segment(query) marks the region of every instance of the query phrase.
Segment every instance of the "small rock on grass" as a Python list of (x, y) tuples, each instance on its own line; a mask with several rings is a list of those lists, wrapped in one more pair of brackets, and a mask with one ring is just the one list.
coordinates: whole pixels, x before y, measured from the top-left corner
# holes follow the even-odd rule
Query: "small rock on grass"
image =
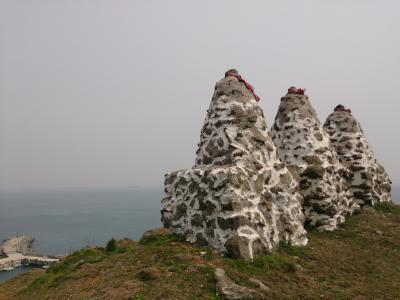
[(254, 278), (250, 278), (249, 281), (257, 285), (258, 285), (258, 286), (261, 290), (265, 292), (269, 292), (271, 291), (270, 287), (266, 286), (263, 282), (259, 280)]
[(233, 282), (230, 278), (226, 276), (224, 269), (218, 267), (215, 271), (216, 289), (216, 293), (221, 296), (225, 299), (232, 300), (236, 300), (259, 299), (266, 299), (261, 297), (255, 290), (239, 285)]
[(158, 228), (154, 229), (151, 229), (144, 232), (142, 237), (145, 238), (151, 237), (152, 236), (167, 235), (172, 233), (172, 231), (170, 229), (166, 228)]

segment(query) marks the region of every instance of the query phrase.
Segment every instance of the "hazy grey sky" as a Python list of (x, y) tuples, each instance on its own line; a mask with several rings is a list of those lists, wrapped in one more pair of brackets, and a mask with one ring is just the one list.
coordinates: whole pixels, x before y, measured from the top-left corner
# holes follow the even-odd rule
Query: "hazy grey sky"
[(400, 179), (398, 130), (400, 122), (400, 1), (337, 0), (333, 1), (236, 1), (232, 0), (182, 1), (147, 0), (139, 1), (0, 0), (0, 189), (64, 187), (90, 187), (162, 185), (164, 172), (192, 166), (202, 124), (213, 93), (214, 85), (228, 68), (235, 67), (255, 86), (270, 127), (281, 98), (290, 84), (305, 87), (322, 123), (337, 102), (349, 105), (360, 122), (378, 158), (387, 169), (395, 183)]

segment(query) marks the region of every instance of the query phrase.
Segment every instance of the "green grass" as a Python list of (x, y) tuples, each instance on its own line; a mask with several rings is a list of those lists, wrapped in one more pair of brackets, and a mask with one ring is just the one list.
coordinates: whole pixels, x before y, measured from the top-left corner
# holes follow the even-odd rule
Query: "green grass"
[(295, 246), (284, 243), (280, 243), (278, 250), (278, 253), (285, 254), (293, 256), (306, 256), (307, 252), (307, 248), (299, 246)]
[(276, 254), (272, 254), (268, 255), (264, 255), (256, 257), (253, 261), (244, 260), (242, 259), (235, 259), (225, 258), (225, 264), (241, 272), (241, 276), (265, 274), (266, 273), (270, 273), (275, 270), (278, 270), (286, 272), (294, 272), (295, 268), (293, 259), (289, 257), (283, 256)]
[(46, 273), (39, 277), (26, 287), (26, 290), (31, 291), (35, 290), (41, 286), (50, 286), (54, 287), (58, 285), (69, 278), (69, 274), (78, 269), (85, 263), (92, 264), (98, 263), (105, 258), (104, 250), (97, 248), (85, 248), (71, 254), (64, 260), (60, 263), (53, 266), (48, 269)]
[(144, 238), (143, 238), (138, 242), (142, 245), (146, 245), (156, 247), (163, 246), (171, 243), (172, 242), (179, 242), (184, 240), (183, 238), (177, 235), (173, 234), (163, 234), (161, 235), (155, 236), (151, 236)]
[(384, 213), (390, 213), (398, 215), (400, 215), (400, 205), (397, 205), (393, 203), (387, 202), (383, 202), (376, 204), (374, 207), (376, 211)]
[(145, 295), (139, 294), (137, 295), (136, 295), (130, 299), (134, 300), (143, 300), (147, 299), (143, 296)]
[(150, 273), (145, 271), (140, 271), (137, 275), (138, 279), (140, 279), (142, 281), (149, 281), (154, 280), (157, 278)]

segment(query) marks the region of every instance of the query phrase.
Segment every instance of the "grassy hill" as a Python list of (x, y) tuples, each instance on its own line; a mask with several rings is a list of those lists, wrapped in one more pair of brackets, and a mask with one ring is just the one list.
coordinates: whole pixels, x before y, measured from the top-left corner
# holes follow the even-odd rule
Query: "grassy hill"
[(260, 280), (269, 287), (269, 291), (259, 291), (265, 295), (264, 299), (400, 299), (400, 206), (389, 204), (380, 204), (375, 210), (365, 210), (360, 214), (352, 217), (336, 231), (322, 233), (309, 230), (309, 245), (301, 248), (283, 245), (273, 254), (259, 257), (252, 262), (224, 257), (207, 248), (190, 245), (174, 235), (164, 233), (145, 238), (138, 242), (127, 240), (117, 241), (115, 247), (83, 249), (69, 256), (61, 263), (47, 270), (37, 270), (21, 275), (14, 279), (0, 284), (0, 299), (187, 299), (221, 299), (215, 293), (214, 271), (216, 267), (224, 268), (228, 276), (238, 284), (257, 289), (257, 285), (248, 279), (253, 278)]

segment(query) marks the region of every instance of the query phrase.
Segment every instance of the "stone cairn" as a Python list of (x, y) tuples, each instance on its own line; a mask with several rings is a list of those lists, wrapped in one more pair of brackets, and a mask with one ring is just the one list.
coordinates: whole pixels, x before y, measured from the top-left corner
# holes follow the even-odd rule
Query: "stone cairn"
[(359, 208), (350, 194), (348, 185), (345, 179), (348, 175), (347, 169), (339, 164), (336, 153), (331, 147), (328, 135), (323, 129), (315, 111), (303, 90), (292, 87), (281, 101), (272, 130), (272, 139), (277, 148), (280, 159), (284, 162), (294, 178), (299, 182), (300, 192), (304, 199), (303, 207), (307, 222), (321, 230), (334, 230), (338, 224), (344, 222), (346, 216), (351, 214)]
[(391, 182), (388, 175), (383, 168), (377, 161), (372, 150), (365, 137), (360, 124), (353, 116), (350, 110), (346, 109), (341, 105), (338, 105), (333, 113), (329, 115), (324, 125), (325, 130), (328, 132), (332, 146), (336, 150), (339, 159), (341, 163), (349, 168), (351, 173), (347, 180), (351, 186), (351, 191), (358, 204), (372, 206), (380, 202), (391, 201)]
[(306, 232), (303, 227), (305, 219), (301, 207), (302, 196), (297, 192), (299, 186), (288, 170), (278, 157), (264, 118), (263, 112), (255, 99), (258, 99), (245, 81), (235, 76), (227, 76), (216, 84), (215, 91), (203, 126), (195, 165), (190, 169), (173, 172), (165, 175), (165, 188), (166, 196), (162, 201), (162, 222), (175, 233), (185, 236), (188, 241), (210, 246), (230, 256), (250, 259), (259, 254), (265, 253), (274, 248), (281, 242), (297, 245), (307, 244)]

